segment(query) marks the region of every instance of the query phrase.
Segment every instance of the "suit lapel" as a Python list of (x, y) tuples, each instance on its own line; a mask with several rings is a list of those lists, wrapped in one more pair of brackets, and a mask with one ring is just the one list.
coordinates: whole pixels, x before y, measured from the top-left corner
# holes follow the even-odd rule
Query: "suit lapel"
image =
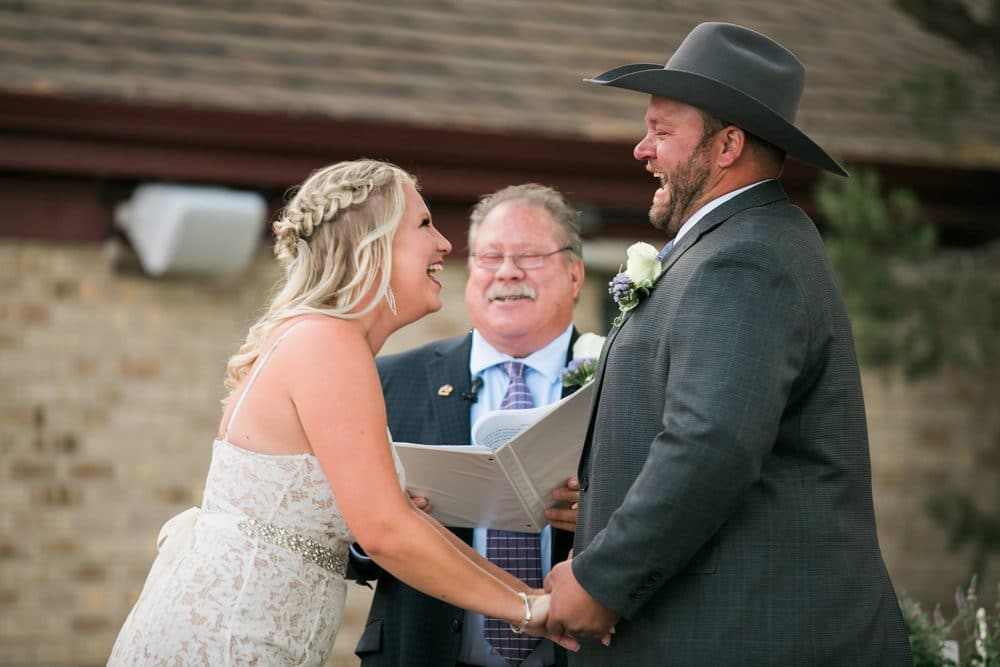
[[(551, 561), (553, 564), (564, 561), (572, 548), (575, 533), (554, 528), (552, 532)], [(573, 347), (580, 334), (574, 325), (566, 354), (565, 365), (569, 364), (573, 357)], [(562, 397), (564, 398), (570, 395), (579, 389), (579, 386), (566, 387), (565, 384), (562, 389)]]
[[(431, 402), (432, 409), (429, 418), (441, 444), (468, 445), (470, 436), (470, 401), (462, 395), (471, 395), (471, 379), (469, 371), (469, 359), (471, 351), (471, 333), (452, 346), (439, 351), (426, 364), (428, 386), (434, 393)], [(468, 528), (451, 528), (453, 532), (466, 543), (472, 545), (473, 531)], [(438, 391), (445, 385), (451, 385), (452, 391), (443, 397)]]
[[(470, 415), (470, 401), (465, 397), (471, 394), (471, 377), (469, 371), (469, 363), (472, 337), (470, 333), (456, 345), (440, 352), (428, 361), (427, 367), (428, 386), (435, 392), (446, 384), (453, 388), (449, 395), (445, 396), (436, 395), (432, 403), (433, 413), (432, 417), (439, 427), (443, 444), (468, 444), (471, 426)], [(566, 365), (572, 360), (572, 348), (580, 334), (574, 326), (566, 353)], [(571, 394), (579, 387), (563, 387), (562, 398)]]
[[(468, 396), (471, 392), (471, 379), (469, 369), (472, 336), (470, 332), (458, 345), (441, 352), (427, 363), (427, 374), (429, 386), (436, 392), (439, 387), (449, 383), (454, 389), (448, 396), (435, 396), (433, 403), (433, 417), (439, 426), (441, 441), (446, 444), (469, 444), (471, 425), (470, 410), (471, 404), (462, 394)], [(559, 562), (565, 559), (572, 546), (573, 534), (562, 530), (554, 530), (553, 562)], [(473, 534), (471, 529), (453, 529), (453, 533), (471, 546)], [(566, 355), (566, 364), (572, 359), (572, 348), (580, 333), (574, 326)], [(562, 393), (563, 398), (574, 392), (578, 387), (564, 387)]]
[(453, 389), (446, 397), (436, 393), (432, 401), (432, 417), (435, 421), (439, 430), (442, 444), (469, 444), (470, 425), (470, 401), (467, 397), (471, 394), (471, 379), (469, 371), (469, 358), (471, 350), (471, 332), (457, 345), (432, 358), (427, 364), (428, 386), (435, 392), (445, 385), (450, 385)]
[[(571, 333), (571, 337), (568, 345), (564, 367), (572, 361), (573, 357), (573, 347), (580, 334), (574, 325)], [(564, 398), (575, 392), (580, 386), (575, 386), (569, 387), (563, 386), (561, 397)]]
[(788, 199), (779, 181), (769, 180), (729, 200), (711, 211), (690, 229), (667, 255), (662, 262), (662, 268), (651, 289), (651, 293), (643, 298), (643, 302), (624, 315), (621, 324), (610, 331), (595, 373), (595, 389), (591, 404), (590, 420), (580, 463), (581, 473), (589, 457), (591, 439), (596, 411), (600, 398), (608, 353), (617, 336), (633, 313), (644, 305), (670, 268), (693, 246), (705, 236), (735, 214), (748, 209)]
[(663, 260), (661, 273), (654, 282), (653, 290), (666, 273), (685, 253), (690, 248), (712, 231), (735, 214), (748, 209), (788, 199), (779, 181), (769, 180), (735, 197), (712, 210), (689, 230)]

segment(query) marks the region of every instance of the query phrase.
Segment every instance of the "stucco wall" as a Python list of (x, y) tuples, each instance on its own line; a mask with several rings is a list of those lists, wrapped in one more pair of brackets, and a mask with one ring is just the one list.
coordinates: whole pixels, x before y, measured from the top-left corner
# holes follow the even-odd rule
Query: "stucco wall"
[[(149, 279), (125, 262), (112, 262), (102, 246), (7, 241), (0, 242), (0, 665), (101, 665), (152, 561), (156, 533), (165, 519), (199, 501), (214, 433), (220, 416), (224, 365), (262, 305), (277, 274), (264, 247), (244, 275), (235, 280)], [(894, 377), (866, 372), (864, 379), (869, 411), (876, 506), (883, 551), (897, 587), (928, 603), (948, 600), (967, 574), (968, 553), (948, 554), (940, 529), (926, 518), (920, 507), (929, 493), (949, 485), (976, 491), (983, 508), (1000, 506), (997, 480), (1000, 416), (987, 398), (991, 378), (950, 377), (913, 386)], [(384, 352), (396, 351), (468, 328), (462, 302), (464, 267), (456, 260), (445, 270), (444, 310), (391, 337)], [(332, 665), (355, 665), (352, 650), (369, 602), (367, 590), (352, 586), (348, 613)], [(602, 330), (606, 277), (590, 279), (578, 309), (577, 325), (584, 330)], [(1000, 559), (993, 558), (986, 583), (995, 591)]]

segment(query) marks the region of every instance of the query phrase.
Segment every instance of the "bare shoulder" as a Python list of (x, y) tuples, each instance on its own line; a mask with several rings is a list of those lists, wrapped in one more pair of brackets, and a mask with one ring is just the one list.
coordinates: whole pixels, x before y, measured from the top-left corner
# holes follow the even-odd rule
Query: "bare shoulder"
[(300, 385), (309, 378), (341, 376), (360, 378), (370, 375), (377, 377), (373, 355), (362, 330), (356, 321), (327, 316), (312, 316), (303, 318), (290, 329), (282, 346), (282, 358), (279, 363), (284, 371), (290, 374), (287, 378), (291, 385)]
[(327, 358), (352, 357), (365, 352), (372, 356), (361, 329), (355, 321), (329, 316), (314, 316), (301, 319), (290, 328), (286, 337), (287, 347), (295, 352), (295, 356), (301, 358), (311, 358), (317, 361)]
[(289, 334), (283, 347), (284, 353), (280, 374), (305, 435), (313, 451), (324, 460), (332, 453), (344, 453), (344, 447), (357, 448), (359, 442), (369, 441), (362, 434), (375, 434), (373, 442), (386, 444), (385, 409), (374, 358), (362, 328), (357, 321), (321, 316), (305, 318)]

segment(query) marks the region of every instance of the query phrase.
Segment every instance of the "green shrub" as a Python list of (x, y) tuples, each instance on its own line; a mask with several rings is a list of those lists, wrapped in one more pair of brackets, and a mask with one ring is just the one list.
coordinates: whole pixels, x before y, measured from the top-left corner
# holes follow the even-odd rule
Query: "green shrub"
[[(919, 604), (904, 596), (901, 607), (908, 631), (915, 667), (1000, 667), (1000, 585), (998, 585), (998, 599), (992, 614), (985, 608), (977, 605), (976, 586), (975, 576), (964, 594), (960, 589), (956, 593), (956, 615), (950, 620), (945, 619), (938, 606), (930, 616)], [(949, 657), (948, 641), (958, 644), (958, 662)]]

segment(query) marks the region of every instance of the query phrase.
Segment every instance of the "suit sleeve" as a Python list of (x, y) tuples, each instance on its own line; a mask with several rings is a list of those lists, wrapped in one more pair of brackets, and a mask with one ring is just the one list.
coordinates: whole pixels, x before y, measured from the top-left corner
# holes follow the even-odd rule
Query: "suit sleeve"
[[(803, 365), (808, 347), (809, 319), (800, 287), (767, 246), (758, 242), (743, 242), (720, 250), (693, 270), (687, 284), (658, 286), (683, 290), (669, 330), (661, 332), (661, 345), (667, 345), (669, 362), (652, 381), (665, 383), (661, 430), (649, 445), (648, 456), (619, 508), (587, 547), (572, 560), (574, 575), (591, 596), (625, 618), (631, 617), (658, 588), (679, 573), (739, 507), (742, 494), (759, 478), (762, 462), (775, 443), (780, 421), (792, 386)], [(649, 379), (648, 371), (636, 371), (636, 378)], [(619, 360), (639, 368), (642, 360)]]
[(371, 588), (370, 582), (379, 578), (382, 572), (381, 567), (365, 554), (360, 546), (356, 543), (350, 545), (348, 554), (349, 558), (347, 572), (345, 578), (353, 581), (358, 584)]

